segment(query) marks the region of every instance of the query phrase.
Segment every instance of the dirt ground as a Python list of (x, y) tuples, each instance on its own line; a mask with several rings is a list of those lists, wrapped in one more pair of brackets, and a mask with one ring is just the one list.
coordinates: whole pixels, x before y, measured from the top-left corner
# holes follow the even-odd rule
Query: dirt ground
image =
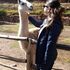
[[(23, 51), (20, 49), (18, 43), (16, 47), (14, 42), (16, 41), (13, 41), (5, 39), (0, 39), (0, 70), (25, 70), (25, 68), (26, 64), (25, 64), (23, 59), (25, 59), (25, 56), (24, 51)], [(59, 39), (61, 40), (57, 42), (60, 44), (62, 44), (67, 46), (68, 44), (68, 49), (62, 49), (64, 48), (60, 49), (62, 48), (57, 49), (58, 51), (58, 56), (53, 67), (53, 70), (70, 70), (70, 43), (66, 44), (64, 44), (62, 39)], [(70, 39), (70, 30), (69, 29), (65, 29), (62, 33), (61, 36), (67, 38), (65, 37), (69, 37)], [(11, 34), (11, 33), (9, 35), (17, 35), (13, 33)], [(0, 33), (3, 34), (8, 34), (6, 33)]]

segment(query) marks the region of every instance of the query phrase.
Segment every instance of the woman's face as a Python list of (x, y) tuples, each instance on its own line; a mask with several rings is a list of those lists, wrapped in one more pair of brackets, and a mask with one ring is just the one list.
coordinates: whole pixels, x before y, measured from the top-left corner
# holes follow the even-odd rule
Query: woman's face
[(44, 6), (44, 14), (47, 15), (51, 15), (53, 13), (53, 9), (52, 8), (48, 6)]

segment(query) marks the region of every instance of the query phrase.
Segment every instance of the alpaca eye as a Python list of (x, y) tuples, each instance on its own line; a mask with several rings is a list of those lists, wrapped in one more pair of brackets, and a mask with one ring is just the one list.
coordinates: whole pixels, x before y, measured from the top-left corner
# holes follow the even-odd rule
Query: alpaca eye
[(22, 2), (21, 5), (26, 5), (26, 3)]
[(44, 5), (42, 6), (48, 8), (48, 6)]

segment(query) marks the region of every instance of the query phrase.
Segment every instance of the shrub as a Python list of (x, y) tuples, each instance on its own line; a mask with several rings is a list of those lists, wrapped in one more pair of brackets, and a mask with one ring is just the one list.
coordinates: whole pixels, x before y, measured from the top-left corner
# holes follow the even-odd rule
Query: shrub
[(0, 16), (6, 16), (6, 11), (4, 10), (0, 10)]
[(37, 11), (32, 11), (31, 14), (35, 15), (39, 15), (44, 11), (40, 10), (35, 10)]
[(0, 21), (4, 21), (7, 15), (6, 11), (4, 10), (0, 10)]
[(63, 13), (66, 14), (70, 14), (70, 10), (67, 10)]

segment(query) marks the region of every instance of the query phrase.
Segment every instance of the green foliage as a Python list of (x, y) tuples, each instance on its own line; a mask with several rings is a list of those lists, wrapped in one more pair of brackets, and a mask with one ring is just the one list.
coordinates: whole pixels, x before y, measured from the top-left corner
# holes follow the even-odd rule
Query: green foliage
[(32, 11), (31, 14), (38, 15), (42, 13), (43, 13), (43, 11), (39, 9), (40, 10)]
[(66, 14), (70, 14), (70, 10), (67, 10), (63, 13)]
[(18, 15), (18, 11), (16, 10), (0, 10), (0, 16), (4, 16), (11, 15)]
[(6, 11), (4, 10), (0, 10), (0, 16), (6, 16)]
[(5, 10), (7, 15), (18, 15), (18, 11), (16, 10)]

